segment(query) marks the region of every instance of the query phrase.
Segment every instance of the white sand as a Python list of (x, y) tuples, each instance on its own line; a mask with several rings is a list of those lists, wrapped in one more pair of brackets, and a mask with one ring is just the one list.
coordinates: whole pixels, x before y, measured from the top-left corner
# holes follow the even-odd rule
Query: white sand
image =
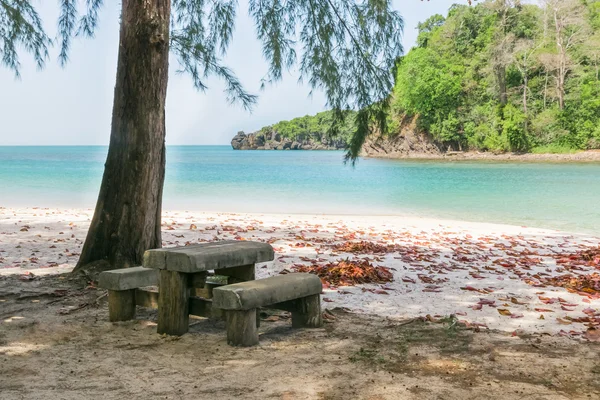
[[(566, 273), (556, 263), (553, 254), (584, 249), (600, 245), (600, 237), (514, 226), (395, 216), (383, 217), (201, 213), (179, 212), (164, 212), (163, 246), (172, 246), (211, 240), (240, 239), (270, 241), (276, 250), (276, 261), (258, 266), (258, 278), (276, 274), (297, 264), (311, 264), (300, 258), (319, 259), (319, 263), (348, 258), (370, 258), (374, 264), (394, 268), (394, 282), (384, 285), (365, 285), (324, 290), (324, 307), (346, 307), (354, 311), (377, 314), (397, 318), (456, 314), (459, 319), (506, 331), (544, 332), (550, 334), (585, 331), (584, 324), (565, 322), (565, 316), (582, 317), (585, 308), (600, 309), (600, 300), (587, 298), (556, 287), (535, 287), (526, 283), (526, 278), (539, 272), (552, 276)], [(67, 272), (75, 266), (93, 210), (28, 208), (24, 209), (0, 208), (0, 275), (32, 273), (36, 275)], [(406, 250), (381, 256), (342, 254), (332, 251), (331, 243), (340, 243), (348, 239), (406, 246)], [(526, 250), (537, 251), (542, 262), (527, 268), (506, 269), (492, 262), (499, 258), (510, 258), (510, 252)], [(563, 307), (558, 300), (551, 304), (544, 304), (538, 297), (560, 298), (574, 306)], [(470, 308), (482, 299), (493, 300), (497, 307), (483, 306), (480, 311)], [(460, 289), (467, 286), (479, 289), (491, 288), (494, 292), (486, 294)], [(518, 318), (500, 315), (497, 309), (507, 309)], [(421, 281), (419, 274), (423, 280), (448, 280), (434, 284)], [(438, 286), (432, 291), (422, 291), (431, 285)], [(538, 312), (535, 308), (549, 309), (554, 312)], [(523, 272), (520, 277), (514, 271)]]

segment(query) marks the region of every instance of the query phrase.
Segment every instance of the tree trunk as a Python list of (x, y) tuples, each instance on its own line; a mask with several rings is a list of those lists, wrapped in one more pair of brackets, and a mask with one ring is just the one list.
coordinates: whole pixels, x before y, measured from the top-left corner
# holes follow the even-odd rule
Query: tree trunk
[(565, 105), (564, 99), (565, 95), (564, 84), (564, 75), (560, 74), (559, 75), (557, 79), (557, 89), (558, 95), (559, 109), (562, 110), (564, 109), (564, 103)]
[(543, 102), (543, 109), (546, 110), (547, 106), (547, 95), (548, 83), (549, 75), (548, 77), (548, 73), (546, 70), (545, 77), (544, 91)]
[(558, 8), (554, 8), (554, 14), (556, 42), (559, 58), (559, 65), (557, 71), (557, 75), (556, 79), (557, 89), (559, 104), (559, 109), (562, 110), (564, 109), (564, 98), (565, 94), (564, 87), (564, 83), (567, 71), (566, 66), (566, 58), (567, 56), (565, 47), (563, 43), (562, 34), (564, 26), (561, 18), (559, 18), (558, 12)]
[(501, 64), (494, 65), (494, 70), (496, 77), (498, 85), (499, 91), (499, 101), (502, 106), (506, 105), (508, 101), (507, 91), (506, 76), (506, 70), (505, 66)]
[(524, 74), (523, 81), (523, 110), (525, 115), (527, 115), (528, 110), (527, 107), (527, 98), (528, 82), (528, 78), (526, 74)]
[(90, 263), (99, 261), (108, 262), (110, 269), (130, 267), (141, 264), (143, 254), (147, 249), (161, 247), (161, 206), (165, 167), (165, 105), (168, 74), (170, 7), (171, 0), (122, 0), (120, 39), (110, 142), (103, 178), (93, 219), (75, 272)]

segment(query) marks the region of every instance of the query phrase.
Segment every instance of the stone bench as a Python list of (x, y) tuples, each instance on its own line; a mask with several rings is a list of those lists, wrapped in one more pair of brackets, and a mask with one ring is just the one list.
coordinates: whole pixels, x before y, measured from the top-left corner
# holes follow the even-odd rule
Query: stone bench
[[(214, 316), (211, 299), (194, 296), (201, 290), (210, 297), (213, 288), (220, 285), (205, 282), (209, 276), (209, 271), (214, 270), (214, 274), (224, 276), (228, 284), (255, 280), (255, 263), (271, 261), (275, 258), (273, 249), (269, 244), (249, 241), (221, 241), (188, 246), (148, 250), (144, 255), (143, 267), (139, 267), (108, 271), (101, 273), (98, 282), (99, 286), (109, 290), (109, 321), (126, 321), (134, 318), (136, 305), (158, 308), (158, 332), (174, 335), (182, 335), (188, 331), (189, 315)], [(159, 292), (139, 289), (142, 287), (159, 285)]]
[(258, 344), (257, 317), (257, 307), (267, 307), (290, 311), (292, 315), (292, 327), (321, 327), (322, 319), (320, 304), (320, 294), (322, 290), (322, 282), (316, 275), (301, 273), (295, 273), (218, 287), (213, 290), (213, 307), (225, 310), (228, 343), (235, 346), (252, 346)]
[[(159, 293), (155, 290), (142, 288), (149, 286), (157, 286), (159, 279), (159, 271), (142, 267), (106, 271), (101, 273), (98, 280), (98, 286), (108, 290), (109, 321), (114, 322), (131, 320), (135, 318), (136, 306), (151, 308), (158, 308)], [(221, 315), (220, 309), (212, 309), (212, 290), (216, 287), (227, 285), (228, 276), (209, 275), (205, 276), (196, 276), (190, 283), (191, 289), (195, 289), (196, 295), (200, 294), (200, 298), (191, 294), (189, 300), (189, 314), (204, 317), (217, 317)]]
[(213, 242), (181, 247), (147, 250), (144, 255), (143, 262), (144, 267), (160, 270), (159, 281), (158, 320), (157, 332), (161, 334), (180, 335), (188, 332), (189, 318), (190, 289), (193, 281), (201, 281), (206, 277), (208, 270), (214, 270), (215, 274), (228, 276), (228, 283), (250, 281), (255, 279), (255, 264), (274, 260), (274, 252), (271, 245), (264, 243), (248, 241), (218, 241)]
[(156, 286), (158, 283), (159, 274), (157, 270), (141, 267), (129, 268), (102, 272), (99, 276), (98, 281), (98, 286), (108, 290), (108, 297), (109, 319), (111, 322), (131, 320), (135, 317), (136, 304), (144, 306), (147, 303), (145, 294), (137, 289), (148, 286)]

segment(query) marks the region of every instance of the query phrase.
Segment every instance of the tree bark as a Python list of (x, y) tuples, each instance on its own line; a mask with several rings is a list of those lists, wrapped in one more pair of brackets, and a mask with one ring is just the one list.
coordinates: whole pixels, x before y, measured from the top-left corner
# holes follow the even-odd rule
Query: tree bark
[(507, 91), (506, 76), (506, 69), (504, 65), (498, 64), (494, 66), (494, 70), (496, 77), (498, 85), (499, 91), (499, 101), (502, 106), (506, 105), (508, 101)]
[(112, 269), (140, 265), (146, 249), (161, 247), (161, 208), (165, 166), (165, 105), (168, 76), (169, 30), (171, 0), (122, 0), (120, 39), (109, 148), (105, 169), (93, 219), (75, 271), (93, 262), (102, 261)]
[(527, 99), (528, 81), (528, 77), (525, 72), (523, 78), (523, 100), (522, 98), (523, 104), (523, 110), (525, 115), (527, 115), (528, 110), (527, 105)]
[(568, 73), (566, 65), (566, 58), (567, 56), (565, 47), (563, 43), (562, 37), (563, 31), (564, 26), (561, 18), (559, 18), (558, 12), (558, 8), (554, 8), (554, 14), (556, 42), (559, 58), (559, 64), (557, 70), (557, 74), (556, 81), (559, 104), (560, 111), (564, 109), (564, 101), (565, 91), (564, 87), (566, 74)]

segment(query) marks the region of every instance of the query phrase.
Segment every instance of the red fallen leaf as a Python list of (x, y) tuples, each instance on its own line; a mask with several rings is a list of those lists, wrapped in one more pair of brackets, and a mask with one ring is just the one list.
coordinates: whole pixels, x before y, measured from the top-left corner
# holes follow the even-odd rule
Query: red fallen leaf
[(439, 318), (435, 318), (433, 317), (429, 314), (428, 313), (425, 317), (425, 321), (426, 320), (430, 322), (436, 323), (440, 322), (441, 319)]
[(574, 309), (572, 308), (568, 308), (562, 305), (561, 304), (561, 309), (565, 311), (574, 311)]
[(512, 316), (512, 312), (511, 314), (510, 310), (506, 309), (497, 309), (498, 313), (504, 316)]
[(462, 290), (471, 291), (475, 291), (481, 293), (488, 293), (484, 290), (475, 288), (469, 285), (468, 285), (464, 287), (459, 288)]
[(520, 305), (524, 305), (528, 303), (521, 302), (515, 297), (511, 297), (510, 299), (512, 303)]
[(409, 277), (403, 277), (402, 280), (404, 282), (412, 283), (416, 283), (417, 282), (413, 279)]
[(443, 291), (439, 289), (428, 288), (426, 288), (421, 291), (425, 292), (429, 292), (438, 293)]
[(583, 335), (583, 337), (590, 341), (595, 342), (600, 342), (600, 331), (599, 329), (589, 328)]
[(483, 323), (471, 322), (470, 322), (463, 320), (458, 321), (462, 324), (463, 324), (469, 329), (474, 329), (475, 331), (479, 331), (480, 326), (482, 328), (489, 329), (487, 325)]
[(514, 319), (521, 318), (525, 317), (524, 316), (523, 314), (511, 314), (511, 316), (510, 317)]
[(379, 290), (375, 290), (374, 293), (377, 294), (389, 295), (389, 293), (384, 290), (380, 290), (382, 289)]
[(540, 296), (539, 295), (539, 299), (542, 303), (547, 304), (553, 304), (557, 302), (557, 299), (544, 297)]
[(327, 312), (323, 312), (323, 314), (322, 315), (324, 320), (327, 320), (332, 321), (336, 320), (336, 317), (333, 315)]
[(323, 297), (323, 299), (322, 300), (326, 302), (332, 302), (334, 301), (328, 298)]
[(469, 307), (472, 308), (474, 310), (482, 310), (482, 304), (476, 304), (472, 306)]
[(554, 311), (550, 309), (540, 308), (535, 308), (534, 310), (538, 312), (554, 312)]
[(564, 319), (558, 318), (556, 318), (556, 319), (559, 324), (565, 325), (569, 325), (572, 323), (569, 321)]
[(596, 312), (596, 310), (591, 308), (587, 308), (583, 310), (582, 309), (583, 313), (590, 315), (594, 315)]
[(455, 312), (455, 315), (463, 316), (467, 316), (467, 313), (465, 312)]
[[(590, 316), (582, 317), (575, 318), (568, 316), (564, 318), (572, 322), (581, 323), (590, 323), (592, 322)], [(592, 326), (590, 325), (589, 325), (587, 326)]]
[(478, 304), (485, 305), (493, 305), (495, 304), (495, 300), (486, 299), (480, 298), (480, 302), (479, 300)]

